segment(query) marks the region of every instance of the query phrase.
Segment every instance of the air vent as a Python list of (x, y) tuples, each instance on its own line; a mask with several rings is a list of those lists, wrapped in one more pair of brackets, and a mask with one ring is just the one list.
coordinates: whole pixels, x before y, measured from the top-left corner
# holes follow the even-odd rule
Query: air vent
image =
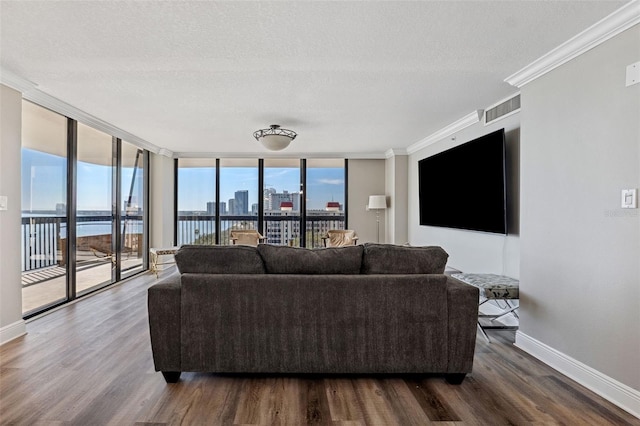
[(502, 118), (520, 109), (520, 96), (519, 94), (514, 97), (507, 100), (485, 111), (485, 125)]

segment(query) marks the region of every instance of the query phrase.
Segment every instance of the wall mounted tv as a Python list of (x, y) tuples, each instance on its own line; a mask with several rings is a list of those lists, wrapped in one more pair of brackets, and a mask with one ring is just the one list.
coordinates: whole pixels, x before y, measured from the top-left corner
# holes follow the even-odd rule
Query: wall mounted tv
[(444, 227), (507, 234), (506, 199), (505, 146), (505, 137), (504, 128), (419, 161), (419, 212), (421, 225)]

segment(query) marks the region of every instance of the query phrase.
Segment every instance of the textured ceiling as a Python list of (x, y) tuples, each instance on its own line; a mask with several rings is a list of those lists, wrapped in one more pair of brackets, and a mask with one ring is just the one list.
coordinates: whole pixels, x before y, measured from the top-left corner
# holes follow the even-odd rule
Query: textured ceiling
[(0, 6), (0, 64), (3, 69), (37, 84), (39, 90), (151, 143), (174, 152), (215, 154), (267, 152), (252, 138), (253, 131), (273, 123), (298, 131), (299, 136), (284, 153), (317, 155), (347, 153), (360, 154), (383, 153), (390, 148), (405, 148), (476, 109), (481, 109), (517, 91), (502, 80), (623, 5), (627, 1), (531, 1), (317, 2), (313, 1), (275, 2), (1, 1)]

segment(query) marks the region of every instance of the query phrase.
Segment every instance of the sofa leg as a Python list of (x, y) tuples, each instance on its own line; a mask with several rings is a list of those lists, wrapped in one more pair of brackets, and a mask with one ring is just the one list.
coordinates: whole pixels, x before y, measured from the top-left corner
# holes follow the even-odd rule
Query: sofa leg
[(168, 371), (162, 371), (162, 373), (167, 383), (175, 383), (179, 380), (181, 373), (182, 372)]
[(450, 374), (446, 374), (445, 378), (448, 383), (454, 385), (460, 385), (463, 381), (466, 376), (466, 373), (452, 373)]

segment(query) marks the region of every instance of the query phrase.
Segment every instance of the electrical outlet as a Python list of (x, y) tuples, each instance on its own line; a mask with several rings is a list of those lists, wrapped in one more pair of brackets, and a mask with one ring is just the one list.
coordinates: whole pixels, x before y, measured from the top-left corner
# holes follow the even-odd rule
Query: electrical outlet
[(621, 208), (633, 209), (637, 208), (637, 189), (623, 189), (621, 192), (622, 197), (621, 200)]
[(7, 204), (8, 202), (8, 197), (6, 196), (0, 196), (0, 210), (2, 211), (6, 211), (8, 208)]

